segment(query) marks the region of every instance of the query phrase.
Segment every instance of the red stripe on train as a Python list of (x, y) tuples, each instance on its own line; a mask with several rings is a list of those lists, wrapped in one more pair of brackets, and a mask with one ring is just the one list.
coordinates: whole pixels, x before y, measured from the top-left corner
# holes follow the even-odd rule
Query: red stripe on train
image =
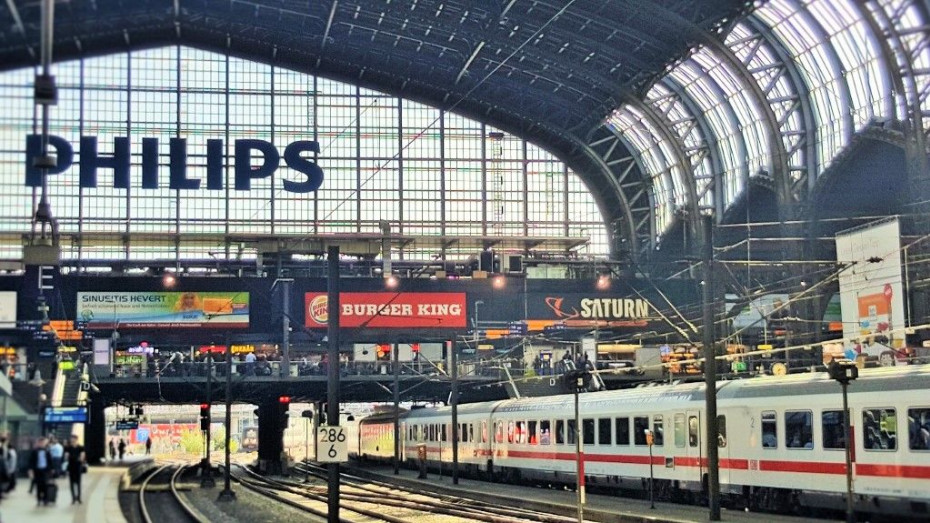
[(857, 475), (867, 476), (898, 477), (922, 479), (930, 479), (930, 467), (887, 464), (867, 464), (857, 463), (855, 467), (855, 471)]
[[(847, 469), (843, 463), (774, 460), (759, 460), (754, 470), (777, 472), (845, 475)], [(896, 477), (922, 479), (930, 479), (930, 467), (887, 464), (871, 464), (855, 463), (855, 475), (865, 476)], [(650, 464), (650, 457), (642, 455), (582, 454), (583, 460), (590, 463), (595, 462), (646, 465)], [(576, 460), (575, 452), (546, 452), (515, 450), (507, 450), (505, 456), (509, 458), (572, 461)], [(673, 457), (675, 467), (707, 467), (707, 458), (687, 457)], [(736, 470), (750, 470), (748, 459), (720, 458), (720, 468)], [(665, 466), (665, 456), (652, 456), (652, 465)], [(479, 455), (490, 455), (490, 452), (480, 449)], [(426, 450), (435, 453), (440, 449), (431, 447)], [(451, 456), (451, 449), (445, 448), (444, 452)], [(416, 450), (408, 447), (408, 451)]]

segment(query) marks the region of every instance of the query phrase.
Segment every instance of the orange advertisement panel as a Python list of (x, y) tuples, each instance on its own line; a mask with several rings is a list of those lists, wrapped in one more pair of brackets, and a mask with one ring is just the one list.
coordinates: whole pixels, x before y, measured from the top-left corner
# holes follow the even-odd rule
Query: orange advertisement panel
[[(386, 292), (367, 293), (361, 292), (346, 292), (339, 295), (340, 327), (351, 328), (364, 327), (383, 328), (466, 328), (466, 293), (408, 293)], [(328, 324), (328, 295), (324, 293), (305, 293), (305, 326), (311, 328), (325, 328)]]

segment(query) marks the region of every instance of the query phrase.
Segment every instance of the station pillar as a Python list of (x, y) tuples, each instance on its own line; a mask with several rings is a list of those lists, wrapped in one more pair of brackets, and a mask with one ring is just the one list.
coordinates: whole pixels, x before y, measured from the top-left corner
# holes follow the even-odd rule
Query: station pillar
[(283, 441), (283, 436), (287, 421), (286, 411), (282, 411), (281, 404), (276, 398), (274, 401), (270, 401), (260, 404), (258, 408), (258, 465), (261, 472), (269, 474), (281, 474), (284, 470), (282, 456), (284, 448)]
[(89, 402), (88, 407), (88, 423), (85, 424), (84, 437), (85, 456), (88, 463), (94, 465), (99, 465), (106, 456), (107, 444), (107, 430), (104, 410), (106, 406), (103, 402), (103, 399), (97, 395), (96, 401)]

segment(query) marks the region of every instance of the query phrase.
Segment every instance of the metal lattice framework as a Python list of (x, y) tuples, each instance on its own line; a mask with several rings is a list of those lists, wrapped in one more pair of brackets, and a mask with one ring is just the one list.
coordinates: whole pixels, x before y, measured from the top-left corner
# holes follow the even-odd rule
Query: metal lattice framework
[[(339, 80), (454, 112), (528, 139), (555, 154), (579, 174), (594, 195), (613, 240), (611, 251), (646, 258), (676, 225), (693, 229), (701, 209), (713, 209), (719, 218), (746, 192), (751, 177), (773, 187), (783, 219), (799, 215), (821, 176), (854, 137), (875, 128), (895, 134), (907, 153), (909, 180), (926, 178), (930, 101), (930, 8), (925, 0), (771, 0), (766, 2), (657, 0), (492, 1), (425, 0), (325, 2), (213, 0), (135, 1), (62, 2), (56, 9), (55, 60), (180, 44)], [(0, 62), (5, 70), (37, 64), (39, 54), (40, 2), (8, 0), (0, 6)]]

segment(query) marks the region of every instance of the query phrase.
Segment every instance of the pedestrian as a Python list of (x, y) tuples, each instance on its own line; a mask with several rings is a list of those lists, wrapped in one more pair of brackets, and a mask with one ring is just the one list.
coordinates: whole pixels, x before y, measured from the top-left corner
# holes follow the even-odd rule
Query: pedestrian
[(34, 483), (37, 498), (37, 506), (49, 504), (48, 493), (48, 481), (50, 477), (51, 463), (51, 457), (48, 447), (48, 439), (44, 437), (40, 437), (37, 441), (29, 460), (29, 474)]
[(51, 456), (52, 465), (51, 466), (51, 478), (57, 478), (61, 475), (64, 452), (64, 447), (55, 436), (51, 436), (49, 441), (50, 443), (48, 449)]
[(146, 440), (145, 445), (145, 452), (146, 456), (151, 454), (152, 441), (152, 437), (150, 434), (149, 436)]
[(115, 443), (113, 439), (109, 439), (109, 452), (111, 462), (116, 460), (116, 448)]
[(86, 470), (86, 459), (85, 450), (83, 446), (79, 444), (79, 439), (77, 435), (72, 435), (69, 444), (65, 449), (65, 457), (69, 480), (70, 491), (72, 498), (72, 504), (77, 503), (82, 504), (81, 495), (81, 483), (82, 475)]
[(125, 440), (121, 438), (118, 445), (118, 449), (119, 461), (123, 461), (126, 450), (126, 444)]
[(18, 455), (12, 440), (8, 438), (5, 449), (3, 453), (3, 466), (7, 472), (8, 481), (6, 484), (0, 485), (0, 491), (6, 492), (10, 492), (16, 488), (16, 475), (18, 467)]

